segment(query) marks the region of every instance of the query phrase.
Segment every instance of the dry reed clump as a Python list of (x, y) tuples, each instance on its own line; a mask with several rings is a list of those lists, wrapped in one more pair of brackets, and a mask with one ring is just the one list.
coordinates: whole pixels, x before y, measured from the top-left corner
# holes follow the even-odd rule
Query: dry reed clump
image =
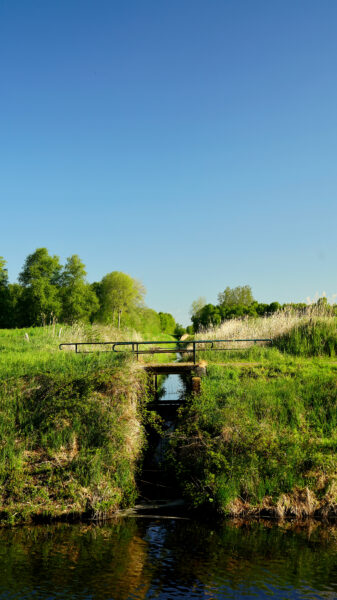
[(276, 502), (269, 496), (265, 496), (259, 504), (255, 505), (238, 497), (228, 504), (227, 511), (230, 516), (235, 518), (242, 517), (258, 517), (263, 516), (276, 518), (281, 521), (287, 519), (303, 520), (311, 517), (327, 519), (337, 517), (337, 482), (333, 481), (325, 495), (319, 499), (314, 492), (307, 487), (303, 488), (296, 487), (291, 493), (281, 495)]
[(140, 396), (144, 393), (144, 384), (143, 379), (140, 375), (139, 370), (139, 366), (131, 362), (129, 365), (128, 377), (125, 383), (124, 392), (127, 402), (123, 409), (120, 419), (126, 427), (127, 431), (125, 436), (124, 447), (125, 452), (133, 464), (138, 460), (144, 445), (145, 435), (144, 428), (141, 423), (138, 412), (139, 400)]
[[(318, 320), (322, 321), (322, 319), (327, 323), (331, 323), (335, 320), (330, 314), (323, 310), (316, 307), (308, 306), (305, 312), (301, 312), (287, 309), (276, 312), (271, 315), (257, 318), (247, 317), (230, 319), (225, 321), (219, 326), (205, 330), (196, 334), (195, 339), (224, 339), (267, 338), (277, 338), (289, 333), (291, 331), (309, 323), (314, 323)], [(245, 348), (244, 343), (240, 347)], [(250, 344), (247, 342), (246, 347)]]
[(313, 491), (306, 487), (304, 489), (296, 488), (291, 493), (282, 495), (279, 499), (276, 506), (276, 512), (278, 517), (281, 518), (288, 516), (300, 519), (304, 517), (313, 516), (319, 507), (319, 503)]
[(95, 324), (92, 325), (79, 322), (69, 327), (61, 328), (59, 336), (60, 343), (79, 342), (96, 342), (121, 341), (141, 341), (141, 337), (139, 333), (133, 330), (120, 330), (115, 327), (109, 325)]

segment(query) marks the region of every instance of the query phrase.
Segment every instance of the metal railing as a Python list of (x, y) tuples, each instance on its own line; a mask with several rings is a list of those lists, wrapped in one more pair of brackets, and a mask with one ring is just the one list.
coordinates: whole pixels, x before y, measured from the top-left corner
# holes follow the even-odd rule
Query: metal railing
[[(216, 351), (239, 350), (243, 347), (216, 347), (215, 344), (251, 343), (251, 345), (272, 345), (272, 338), (247, 338), (245, 339), (207, 340), (195, 340), (183, 342), (175, 341), (165, 341), (109, 342), (81, 342), (63, 343), (58, 346), (61, 351), (64, 347), (70, 347), (75, 350), (75, 353), (91, 353), (97, 351), (97, 346), (103, 346), (108, 349), (100, 350), (102, 352), (113, 352), (117, 353), (124, 352), (129, 352), (135, 354), (138, 361), (139, 355), (148, 354), (167, 354), (188, 353), (193, 355), (193, 361), (196, 365), (196, 354), (198, 345), (200, 351)], [(163, 348), (164, 345), (174, 345), (176, 346), (172, 348)], [(148, 349), (140, 349), (141, 346), (153, 346)]]

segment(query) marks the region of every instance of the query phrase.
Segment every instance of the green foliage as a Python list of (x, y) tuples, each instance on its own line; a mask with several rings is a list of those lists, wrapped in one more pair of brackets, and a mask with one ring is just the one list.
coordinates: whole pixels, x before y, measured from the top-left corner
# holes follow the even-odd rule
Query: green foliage
[(38, 325), (51, 322), (59, 318), (61, 311), (61, 301), (59, 291), (58, 283), (61, 267), (58, 256), (50, 256), (46, 248), (38, 248), (35, 252), (29, 255), (26, 260), (22, 271), (19, 276), (19, 280), (23, 287), (22, 293), (18, 299), (18, 311), (21, 325)]
[(142, 303), (145, 292), (145, 289), (142, 284), (125, 273), (115, 271), (103, 277), (98, 289), (100, 304), (100, 309), (98, 318), (104, 322), (115, 324), (118, 323), (118, 327), (120, 327), (122, 313), (133, 308)]
[(115, 271), (106, 275), (101, 282), (87, 284), (85, 266), (77, 254), (67, 258), (66, 264), (62, 267), (57, 256), (50, 256), (46, 248), (40, 248), (28, 256), (19, 277), (20, 283), (9, 284), (5, 260), (0, 257), (0, 328), (25, 327), (53, 324), (60, 322), (67, 324), (78, 322), (97, 321), (126, 329), (134, 329), (143, 334), (151, 334), (155, 336), (163, 334), (172, 335), (175, 328), (174, 318), (168, 313), (160, 313), (145, 307), (143, 301), (145, 290), (143, 284), (124, 273)]
[(234, 288), (227, 287), (223, 292), (218, 294), (218, 302), (220, 306), (224, 306), (231, 307), (241, 305), (246, 306), (250, 306), (254, 301), (251, 288), (248, 284), (244, 286), (238, 286)]
[[(337, 475), (337, 440), (336, 433), (337, 421), (336, 366), (327, 364), (282, 362), (277, 366), (267, 362), (264, 367), (230, 367), (212, 366), (208, 368), (208, 376), (202, 381), (202, 393), (191, 397), (189, 403), (181, 413), (180, 423), (172, 437), (172, 454), (185, 495), (193, 506), (210, 505), (222, 512), (234, 512), (240, 508), (247, 511), (261, 510), (267, 506), (277, 514), (283, 501), (286, 511), (296, 511), (296, 504), (301, 490), (308, 488), (322, 511), (332, 499), (329, 495)], [(303, 502), (299, 510), (309, 513), (311, 509)], [(289, 505), (283, 498), (288, 495)]]
[(155, 337), (161, 334), (161, 323), (160, 318), (157, 312), (152, 309), (145, 307), (130, 307), (125, 313), (123, 318), (123, 322), (124, 326), (130, 329), (133, 329), (143, 334), (147, 333)]
[(201, 310), (206, 304), (206, 298), (204, 297), (199, 297), (197, 300), (193, 301), (191, 305), (190, 312), (191, 317), (198, 314)]
[(180, 338), (185, 332), (186, 334), (186, 330), (181, 324), (177, 323), (176, 324), (174, 331), (174, 336), (178, 338)]
[(174, 317), (169, 313), (159, 312), (160, 325), (161, 329), (162, 332), (173, 335), (175, 330), (176, 325)]
[(202, 328), (213, 327), (221, 323), (221, 312), (220, 308), (211, 304), (207, 304), (191, 317), (194, 329), (196, 332)]
[(59, 281), (60, 291), (60, 295), (62, 302), (61, 321), (70, 324), (81, 320), (88, 321), (92, 314), (98, 311), (99, 305), (98, 298), (93, 290), (86, 281), (86, 273), (84, 264), (77, 255), (69, 257), (60, 275)]
[(223, 321), (246, 316), (255, 317), (270, 315), (282, 308), (278, 302), (273, 302), (269, 304), (261, 303), (254, 301), (250, 305), (238, 304), (228, 304), (224, 303), (217, 305), (207, 304), (194, 314), (191, 318), (195, 332), (217, 326)]
[(6, 266), (6, 262), (0, 255), (0, 328), (6, 327), (7, 323), (11, 320), (11, 300), (9, 287), (8, 276), (8, 272)]

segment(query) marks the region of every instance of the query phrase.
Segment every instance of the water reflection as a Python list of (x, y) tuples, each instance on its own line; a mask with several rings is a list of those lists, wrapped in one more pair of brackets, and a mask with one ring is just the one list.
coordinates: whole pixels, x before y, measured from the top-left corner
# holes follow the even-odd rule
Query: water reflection
[(186, 392), (184, 381), (182, 377), (178, 374), (169, 374), (164, 380), (159, 394), (160, 400), (164, 402), (181, 399)]
[(250, 525), (230, 523), (214, 528), (191, 521), (126, 519), (103, 526), (66, 525), (40, 526), (10, 530), (0, 530), (0, 599), (44, 598), (118, 600), (150, 598), (167, 599), (189, 598), (194, 599), (243, 598), (305, 599), (324, 598), (331, 600), (337, 598), (337, 529), (316, 526), (295, 530), (266, 526), (255, 523)]

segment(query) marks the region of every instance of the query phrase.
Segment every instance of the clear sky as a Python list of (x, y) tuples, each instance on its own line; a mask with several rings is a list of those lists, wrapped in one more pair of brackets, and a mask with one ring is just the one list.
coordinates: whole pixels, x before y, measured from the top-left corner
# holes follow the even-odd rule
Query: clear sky
[(172, 312), (177, 320), (186, 324), (191, 301), (202, 295), (211, 303), (226, 286), (250, 284), (258, 301), (302, 301), (317, 293), (337, 294), (336, 262), (337, 188), (337, 1), (331, 0), (0, 0), (0, 200), (1, 206), (0, 253), (8, 262), (10, 281), (15, 281), (27, 254), (44, 245), (63, 260), (71, 254), (78, 253), (87, 267), (89, 281), (98, 280), (109, 271), (120, 270), (142, 280), (148, 291), (146, 301), (154, 309)]

